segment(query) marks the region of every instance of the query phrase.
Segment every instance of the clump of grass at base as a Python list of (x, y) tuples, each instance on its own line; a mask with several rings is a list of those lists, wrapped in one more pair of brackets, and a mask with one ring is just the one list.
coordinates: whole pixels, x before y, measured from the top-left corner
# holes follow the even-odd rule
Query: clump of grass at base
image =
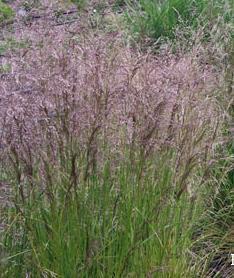
[[(51, 185), (42, 192), (35, 186), (28, 199), (23, 201), (18, 195), (17, 207), (9, 213), (12, 223), (6, 234), (4, 243), (5, 251), (12, 255), (5, 259), (5, 272), (7, 277), (23, 276), (27, 273), (33, 277), (48, 275), (52, 277), (110, 277), (144, 276), (159, 275), (161, 277), (190, 277), (193, 271), (189, 268), (188, 251), (191, 244), (191, 224), (196, 215), (196, 205), (185, 196), (176, 201), (171, 189), (173, 174), (172, 168), (173, 157), (166, 155), (159, 156), (148, 164), (149, 169), (142, 180), (139, 180), (138, 166), (134, 171), (128, 162), (121, 164), (115, 174), (111, 173), (110, 166), (106, 163), (101, 176), (93, 175), (85, 182), (77, 176), (83, 167), (81, 161), (73, 154), (69, 160), (64, 161), (68, 165), (68, 172), (54, 172), (55, 169), (48, 164), (47, 175), (52, 177), (52, 181), (46, 180)], [(39, 173), (35, 169), (34, 176), (35, 185), (40, 181)], [(158, 170), (161, 175), (155, 175)]]
[(11, 7), (4, 3), (0, 0), (0, 24), (2, 24), (6, 22), (8, 22), (12, 20), (14, 16), (14, 12), (11, 8)]

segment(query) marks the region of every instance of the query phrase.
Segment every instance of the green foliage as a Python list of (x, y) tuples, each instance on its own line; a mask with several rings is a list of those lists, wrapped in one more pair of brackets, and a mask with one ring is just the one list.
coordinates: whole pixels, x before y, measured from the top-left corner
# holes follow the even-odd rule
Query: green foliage
[(87, 3), (87, 1), (85, 0), (71, 0), (71, 2), (75, 4), (79, 9), (83, 9)]
[(115, 2), (114, 0), (113, 9), (115, 11), (120, 11), (118, 10), (122, 11), (120, 10), (125, 6), (126, 2), (126, 0), (116, 0)]
[(143, 37), (147, 36), (156, 39), (162, 36), (167, 36), (171, 37), (175, 28), (179, 23), (190, 24), (196, 24), (196, 16), (202, 12), (206, 4), (205, 0), (196, 1), (190, 0), (168, 0), (164, 1), (144, 0), (139, 1), (135, 1), (134, 4), (129, 4), (130, 11), (128, 14), (128, 19), (133, 28), (133, 32), (137, 34), (138, 36)]
[(223, 17), (225, 22), (229, 22), (233, 21), (233, 5), (231, 0), (212, 0), (214, 1), (200, 0), (196, 1), (192, 0), (166, 0), (162, 1), (146, 0), (141, 0), (139, 1), (127, 1), (128, 3), (129, 10), (127, 14), (127, 19), (131, 32), (138, 38), (149, 38), (156, 40), (161, 37), (166, 37), (173, 38), (175, 29), (179, 26), (183, 27), (183, 26), (196, 28), (198, 26), (202, 25), (210, 30), (219, 17)]
[(12, 20), (14, 16), (14, 12), (8, 5), (4, 3), (0, 0), (0, 24), (8, 21)]
[[(109, 163), (104, 166), (102, 176), (92, 175), (85, 181), (78, 181), (74, 169), (74, 160), (64, 161), (67, 166), (68, 173), (55, 173), (51, 166), (47, 165), (48, 176), (52, 178), (49, 191), (46, 189), (43, 194), (38, 190), (38, 186), (34, 186), (29, 198), (22, 203), (19, 211), (12, 209), (8, 217), (13, 221), (5, 235), (4, 250), (7, 255), (4, 261), (4, 269), (6, 277), (23, 277), (28, 273), (33, 277), (47, 276), (52, 277), (120, 277), (145, 277), (160, 274), (160, 277), (189, 277), (193, 274), (188, 261), (188, 250), (191, 244), (191, 224), (196, 216), (196, 205), (184, 196), (180, 200), (175, 200), (172, 188), (173, 172), (169, 162), (172, 158), (167, 155), (149, 163), (147, 171), (142, 179), (139, 179), (140, 164), (134, 170), (128, 162), (123, 163), (114, 175), (111, 171)], [(76, 165), (80, 170), (86, 167), (77, 160)], [(34, 172), (34, 179), (35, 183), (39, 177), (39, 173)]]
[(207, 199), (204, 207), (205, 213), (199, 222), (199, 226), (195, 230), (195, 234), (198, 233), (199, 235), (194, 242), (194, 250), (195, 252), (201, 260), (198, 266), (200, 272), (200, 276), (211, 277), (215, 274), (215, 277), (231, 277), (233, 272), (231, 264), (231, 253), (233, 253), (234, 229), (233, 231), (234, 215), (234, 171), (233, 164), (234, 144), (232, 142), (226, 146), (226, 150), (228, 159), (226, 161), (222, 161), (213, 169), (212, 178), (212, 188), (216, 182), (219, 187), (214, 191), (214, 187), (209, 201)]

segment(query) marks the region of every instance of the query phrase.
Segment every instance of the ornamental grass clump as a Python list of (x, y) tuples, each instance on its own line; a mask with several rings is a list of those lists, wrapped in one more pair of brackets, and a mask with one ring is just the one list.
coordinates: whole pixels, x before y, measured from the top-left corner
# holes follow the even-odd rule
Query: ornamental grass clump
[(205, 68), (198, 59), (200, 49), (195, 47), (193, 54), (173, 54), (168, 50), (158, 56), (142, 53), (127, 47), (119, 36), (108, 34), (102, 38), (96, 34), (80, 35), (65, 26), (54, 32), (45, 27), (36, 29), (28, 36), (31, 42), (29, 50), (19, 49), (19, 53), (10, 57), (13, 72), (1, 76), (1, 150), (2, 172), (14, 190), (10, 200), (12, 205), (6, 215), (6, 231), (0, 251), (5, 254), (0, 263), (6, 277), (17, 276), (86, 277), (123, 277), (131, 275), (170, 277), (192, 277), (196, 270), (195, 266), (190, 264), (193, 230), (193, 224), (199, 215), (201, 190), (205, 187), (212, 163), (214, 147), (219, 141), (220, 132), (217, 126), (222, 125), (222, 111), (216, 100), (216, 90), (220, 83), (219, 74), (208, 64)]

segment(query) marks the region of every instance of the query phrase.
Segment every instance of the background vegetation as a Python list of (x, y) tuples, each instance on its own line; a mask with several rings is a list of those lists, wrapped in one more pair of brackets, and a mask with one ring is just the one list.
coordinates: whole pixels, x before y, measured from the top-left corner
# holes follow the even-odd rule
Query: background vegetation
[(0, 1), (0, 24), (1, 24), (10, 20), (13, 18), (14, 14), (13, 10), (6, 4), (2, 1)]

